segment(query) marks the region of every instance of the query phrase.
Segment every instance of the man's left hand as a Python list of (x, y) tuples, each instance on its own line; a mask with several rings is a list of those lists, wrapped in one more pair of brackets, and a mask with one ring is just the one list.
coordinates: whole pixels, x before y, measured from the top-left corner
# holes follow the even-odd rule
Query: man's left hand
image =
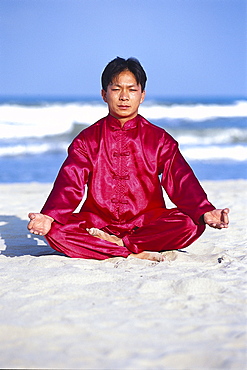
[(229, 223), (228, 213), (231, 211), (227, 208), (223, 209), (216, 209), (212, 211), (206, 212), (204, 215), (204, 222), (211, 227), (218, 229), (227, 228)]

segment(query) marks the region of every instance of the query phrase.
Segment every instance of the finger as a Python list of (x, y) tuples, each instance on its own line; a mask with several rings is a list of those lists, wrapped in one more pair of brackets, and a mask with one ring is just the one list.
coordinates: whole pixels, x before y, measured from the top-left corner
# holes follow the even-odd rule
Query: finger
[(228, 228), (228, 224), (226, 223), (220, 223), (222, 224), (218, 224), (217, 227), (219, 229)]
[(36, 227), (31, 227), (29, 230), (30, 233), (37, 235), (41, 232), (39, 231), (36, 229), (34, 228)]
[(29, 213), (28, 216), (31, 220), (35, 219), (36, 215), (35, 217), (35, 213)]
[(229, 222), (229, 216), (228, 218), (229, 209), (224, 209), (223, 212), (223, 222), (226, 224), (230, 223)]
[(218, 224), (215, 223), (213, 227), (216, 229), (222, 230), (221, 229), (225, 226), (221, 223), (216, 223)]
[(32, 221), (30, 221), (27, 226), (27, 227), (31, 232), (31, 230), (33, 227), (34, 222)]
[(209, 225), (209, 226), (213, 228), (216, 228), (217, 226), (217, 224), (212, 222), (207, 224)]

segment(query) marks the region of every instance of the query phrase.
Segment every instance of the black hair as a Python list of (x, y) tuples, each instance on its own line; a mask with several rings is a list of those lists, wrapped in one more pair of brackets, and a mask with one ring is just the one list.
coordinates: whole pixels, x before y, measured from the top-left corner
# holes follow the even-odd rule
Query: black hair
[(108, 63), (103, 72), (101, 77), (101, 81), (103, 90), (107, 91), (107, 89), (108, 85), (112, 83), (113, 79), (122, 72), (127, 70), (131, 72), (132, 72), (135, 77), (137, 84), (141, 84), (142, 93), (145, 89), (145, 86), (147, 79), (146, 73), (145, 72), (139, 61), (135, 58), (130, 58), (126, 59), (118, 57)]

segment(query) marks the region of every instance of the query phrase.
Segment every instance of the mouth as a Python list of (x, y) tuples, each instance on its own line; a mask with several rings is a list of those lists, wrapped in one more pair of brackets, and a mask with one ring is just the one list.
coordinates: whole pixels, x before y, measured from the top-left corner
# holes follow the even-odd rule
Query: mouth
[(127, 109), (131, 107), (128, 105), (118, 105), (118, 108), (121, 109), (126, 110)]

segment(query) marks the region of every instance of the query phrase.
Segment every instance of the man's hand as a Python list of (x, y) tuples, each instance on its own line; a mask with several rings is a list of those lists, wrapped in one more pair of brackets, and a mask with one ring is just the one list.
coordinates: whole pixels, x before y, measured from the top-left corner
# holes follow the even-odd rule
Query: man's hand
[(228, 213), (231, 211), (227, 208), (223, 209), (216, 209), (212, 211), (206, 212), (204, 215), (204, 222), (211, 227), (219, 229), (226, 228), (228, 227), (229, 222)]
[(29, 213), (28, 217), (30, 218), (30, 221), (27, 227), (31, 233), (38, 235), (45, 235), (50, 231), (51, 227), (51, 225), (54, 220), (52, 217), (39, 213)]

